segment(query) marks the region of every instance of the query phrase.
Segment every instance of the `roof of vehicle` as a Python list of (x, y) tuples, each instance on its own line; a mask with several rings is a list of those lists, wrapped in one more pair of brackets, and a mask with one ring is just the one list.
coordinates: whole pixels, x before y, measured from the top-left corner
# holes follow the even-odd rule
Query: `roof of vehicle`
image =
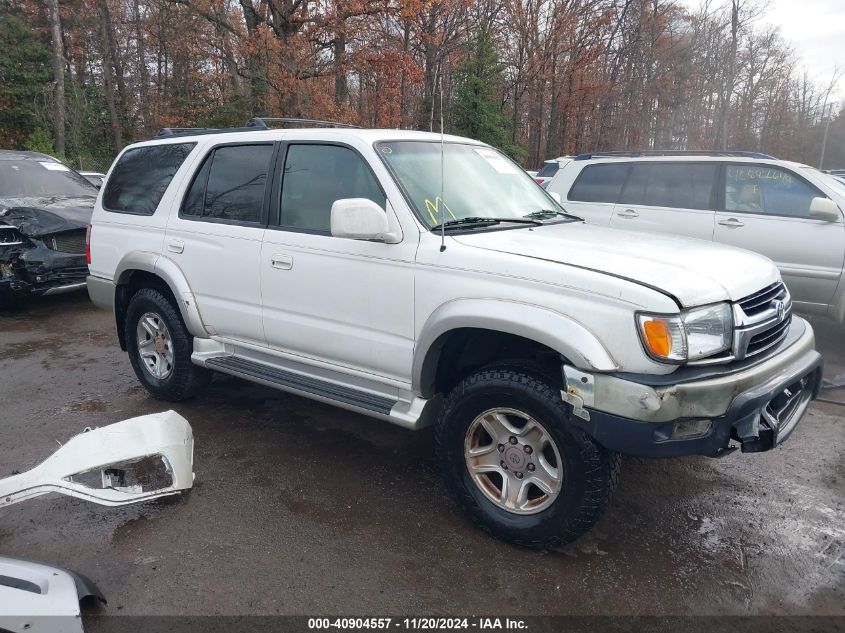
[(575, 164), (586, 164), (604, 162), (695, 162), (724, 161), (744, 163), (768, 163), (808, 169), (812, 167), (802, 163), (785, 160), (759, 153), (702, 153), (695, 152), (691, 153), (644, 155), (633, 155), (629, 154), (623, 155), (603, 154), (581, 155), (571, 162)]
[[(138, 143), (134, 146), (152, 144), (194, 141), (210, 138), (215, 143), (249, 140), (280, 140), (290, 136), (301, 140), (304, 136), (318, 140), (360, 139), (366, 142), (411, 140), (428, 141), (440, 141), (441, 137), (440, 132), (426, 132), (406, 130), (323, 127), (301, 127), (299, 128), (267, 129), (249, 129), (239, 128), (234, 131), (221, 130), (210, 133), (202, 131), (195, 134), (187, 133), (160, 137)], [(442, 139), (448, 142), (458, 142), (485, 145), (479, 141), (447, 134)]]
[(20, 150), (0, 150), (0, 160), (17, 160), (15, 161), (25, 160), (59, 162), (57, 159), (46, 154), (37, 152)]

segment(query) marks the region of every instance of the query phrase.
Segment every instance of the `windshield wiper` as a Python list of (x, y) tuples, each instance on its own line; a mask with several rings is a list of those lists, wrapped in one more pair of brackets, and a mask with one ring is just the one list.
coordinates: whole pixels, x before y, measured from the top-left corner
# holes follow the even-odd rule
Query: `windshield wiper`
[(542, 225), (538, 220), (526, 218), (501, 218), (479, 217), (468, 217), (450, 220), (432, 227), (431, 231), (447, 230), (455, 228), (467, 228), (493, 226), (505, 222), (521, 224)]
[(526, 218), (541, 220), (550, 219), (556, 217), (561, 217), (573, 220), (577, 220), (582, 219), (569, 213), (550, 209), (540, 209), (540, 210), (529, 213), (524, 216)]

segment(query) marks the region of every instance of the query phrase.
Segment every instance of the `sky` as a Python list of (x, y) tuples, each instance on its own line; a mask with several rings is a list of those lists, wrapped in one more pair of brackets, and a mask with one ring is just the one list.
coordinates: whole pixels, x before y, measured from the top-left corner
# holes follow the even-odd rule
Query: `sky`
[[(845, 70), (845, 0), (768, 0), (768, 8), (763, 19), (780, 27), (784, 38), (789, 42), (812, 77), (825, 84), (829, 82), (837, 66), (841, 70)], [(845, 76), (836, 89), (836, 99), (845, 100)]]
[[(780, 27), (783, 37), (792, 47), (802, 64), (817, 83), (827, 85), (833, 75), (836, 68), (845, 69), (845, 0), (761, 0), (766, 8), (763, 14), (762, 20)], [(845, 100), (845, 77), (840, 81), (834, 95), (841, 105)], [(698, 0), (684, 0), (690, 8), (699, 6)]]

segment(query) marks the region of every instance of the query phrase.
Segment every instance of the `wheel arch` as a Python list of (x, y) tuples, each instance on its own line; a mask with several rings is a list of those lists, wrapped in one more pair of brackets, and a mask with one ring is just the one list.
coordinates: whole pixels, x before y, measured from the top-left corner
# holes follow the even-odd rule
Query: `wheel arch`
[(422, 328), (415, 347), (412, 371), (412, 384), (414, 392), (425, 398), (430, 398), (437, 394), (438, 372), (442, 362), (449, 362), (448, 352), (462, 339), (480, 332), (509, 337), (511, 341), (522, 340), (537, 350), (552, 351), (580, 368), (601, 371), (612, 371), (618, 369), (618, 365), (596, 336), (583, 325), (569, 316), (535, 305), (503, 300), (483, 299), (464, 299), (446, 303), (432, 313)]
[(124, 327), (127, 306), (135, 290), (144, 287), (155, 287), (167, 291), (174, 301), (190, 334), (199, 337), (209, 337), (204, 325), (192, 291), (183, 273), (173, 261), (154, 253), (142, 252), (131, 252), (122, 259), (115, 272), (115, 315), (120, 345), (125, 352), (126, 346)]

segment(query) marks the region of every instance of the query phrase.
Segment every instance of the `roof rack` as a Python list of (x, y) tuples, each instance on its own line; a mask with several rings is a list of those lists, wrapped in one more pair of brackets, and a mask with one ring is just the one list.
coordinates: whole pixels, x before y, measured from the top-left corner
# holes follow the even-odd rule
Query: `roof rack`
[(311, 126), (341, 128), (361, 129), (361, 126), (326, 120), (284, 117), (254, 117), (247, 122), (245, 127), (251, 128), (268, 129), (272, 129), (270, 125), (291, 124), (298, 126)]
[(576, 156), (574, 160), (589, 160), (593, 158), (612, 157), (625, 157), (630, 158), (660, 156), (702, 156), (725, 157), (742, 157), (764, 159), (774, 159), (774, 157), (760, 152), (744, 151), (711, 151), (703, 150), (699, 151), (677, 150), (638, 150), (636, 151), (602, 151), (583, 153)]
[(275, 129), (286, 125), (293, 126), (348, 128), (360, 129), (360, 126), (333, 121), (284, 117), (252, 117), (244, 126), (228, 128), (195, 128), (173, 127), (162, 128), (153, 138), (163, 138), (236, 132), (248, 132)]

